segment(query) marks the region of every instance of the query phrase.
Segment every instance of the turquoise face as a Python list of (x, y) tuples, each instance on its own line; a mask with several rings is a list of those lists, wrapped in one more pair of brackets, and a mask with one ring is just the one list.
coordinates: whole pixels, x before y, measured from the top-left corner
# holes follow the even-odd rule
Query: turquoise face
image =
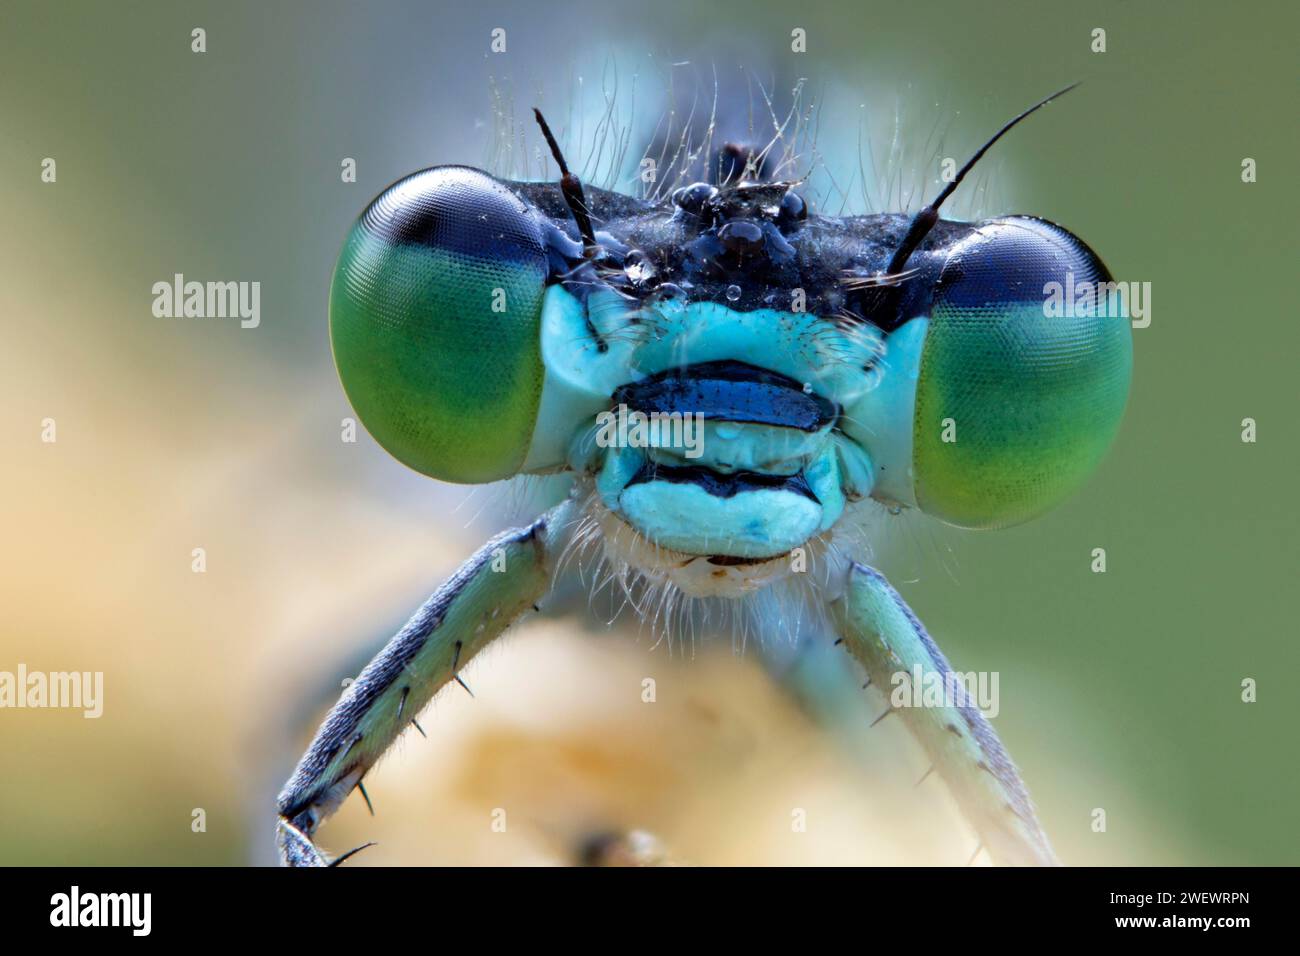
[[(878, 388), (882, 375), (869, 367), (882, 350), (882, 337), (872, 332), (838, 332), (816, 316), (765, 309), (742, 313), (717, 303), (657, 302), (652, 308), (619, 312), (618, 325), (607, 324), (607, 349), (587, 329), (585, 306), (563, 288), (552, 287), (543, 306), (542, 353), (547, 372), (541, 403), (543, 417), (528, 458), (533, 467), (544, 468), (563, 460), (571, 469), (595, 473), (595, 488), (602, 504), (650, 541), (669, 551), (759, 561), (777, 559), (829, 529), (841, 518), (846, 501), (866, 497), (875, 483), (869, 454), (840, 430), (843, 399), (866, 396)], [(699, 416), (698, 440), (692, 445), (674, 435), (612, 443), (600, 441), (598, 417), (609, 409), (645, 414)], [(639, 386), (629, 387), (628, 368), (637, 369)], [(564, 423), (583, 422), (576, 433)]]
[[(575, 242), (554, 197), (540, 184), (505, 184), (472, 169), (445, 167), (419, 172), (382, 193), (352, 229), (340, 258), (331, 298), (331, 332), (340, 378), (362, 421), (382, 446), (411, 467), (447, 481), (486, 482), (517, 474), (568, 470), (590, 477), (607, 533), (623, 528), (659, 552), (704, 556), (725, 567), (774, 561), (829, 531), (845, 517), (847, 504), (869, 496), (892, 506), (914, 506), (964, 528), (993, 528), (1029, 519), (1069, 495), (1097, 465), (1122, 416), (1132, 366), (1127, 320), (1112, 314), (1052, 317), (1046, 305), (1050, 283), (1108, 282), (1106, 268), (1081, 241), (1051, 223), (1019, 216), (972, 225), (948, 224), (913, 260), (911, 285), (883, 292), (838, 285), (840, 274), (872, 268), (843, 238), (845, 226), (799, 225), (788, 199), (754, 199), (754, 230), (714, 228), (693, 239), (682, 217), (703, 193), (694, 186), (672, 214), (611, 194), (592, 195), (593, 219), (621, 232), (596, 233), (598, 252)], [(810, 286), (793, 309), (793, 290), (772, 284), (728, 285), (710, 270), (742, 275), (760, 253), (775, 260), (774, 275), (798, 262)], [(898, 217), (879, 217), (868, 225), (889, 237), (899, 230)]]

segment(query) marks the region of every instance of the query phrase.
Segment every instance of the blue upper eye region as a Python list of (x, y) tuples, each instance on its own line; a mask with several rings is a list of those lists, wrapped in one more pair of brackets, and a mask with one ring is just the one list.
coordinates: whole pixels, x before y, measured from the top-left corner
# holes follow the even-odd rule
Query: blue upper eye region
[(423, 170), (396, 182), (375, 199), (361, 217), (360, 226), (372, 237), (391, 244), (427, 246), (453, 255), (485, 258), (504, 263), (520, 263), (544, 267), (546, 258), (538, 222), (532, 211), (506, 186), (484, 173), (470, 167), (444, 166)]
[(1111, 277), (1105, 266), (1091, 249), (1070, 233), (1045, 220), (1018, 216), (997, 220), (979, 227), (949, 255), (935, 287), (934, 298), (950, 309), (977, 309), (992, 305), (1043, 304), (1048, 296), (1048, 283), (1065, 281), (1067, 274), (1073, 275), (1076, 284), (1110, 281)]

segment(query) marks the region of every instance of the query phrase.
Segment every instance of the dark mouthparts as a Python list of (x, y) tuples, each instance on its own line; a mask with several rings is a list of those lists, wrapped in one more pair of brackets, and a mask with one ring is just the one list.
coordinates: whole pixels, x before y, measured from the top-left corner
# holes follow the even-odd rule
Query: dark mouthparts
[(814, 432), (838, 420), (841, 410), (837, 404), (816, 393), (806, 390), (803, 384), (781, 374), (738, 361), (727, 360), (700, 363), (674, 368), (618, 388), (612, 396), (613, 403), (647, 414), (700, 414), (707, 420), (778, 426)]

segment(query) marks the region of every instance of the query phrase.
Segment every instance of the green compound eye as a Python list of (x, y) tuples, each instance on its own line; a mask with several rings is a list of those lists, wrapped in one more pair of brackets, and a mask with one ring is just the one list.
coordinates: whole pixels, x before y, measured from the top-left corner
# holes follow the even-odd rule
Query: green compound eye
[(400, 180), (374, 200), (351, 230), (337, 264), (330, 297), (330, 328), (334, 357), (346, 394), (365, 427), (393, 457), (422, 473), (443, 480), (468, 483), (488, 482), (515, 475), (526, 457), (544, 379), (539, 344), (539, 317), (549, 267), (540, 226), (531, 209), (502, 184), (479, 171), (463, 167), (434, 167)]
[(1132, 361), (1131, 328), (1116, 297), (1080, 298), (1085, 283), (1111, 283), (1111, 277), (1097, 256), (1075, 236), (1046, 221), (1025, 217), (1011, 217), (987, 223), (950, 253), (937, 283), (921, 360), (914, 421), (914, 484), (920, 508), (956, 526), (985, 529), (1009, 526), (1039, 515), (1075, 491), (1095, 468), (1118, 430), (1129, 390)]

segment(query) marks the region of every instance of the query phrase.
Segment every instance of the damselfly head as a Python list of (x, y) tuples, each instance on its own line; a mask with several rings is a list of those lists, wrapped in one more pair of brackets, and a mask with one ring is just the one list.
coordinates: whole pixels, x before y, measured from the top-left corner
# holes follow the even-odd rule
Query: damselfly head
[(616, 559), (690, 589), (696, 557), (712, 580), (752, 589), (784, 574), (873, 499), (891, 510), (912, 505), (960, 527), (1001, 527), (1038, 515), (1080, 486), (1116, 432), (1127, 394), (1132, 355), (1128, 325), (1111, 314), (1052, 315), (1044, 306), (1053, 284), (1112, 282), (1100, 258), (1067, 230), (1035, 217), (1009, 216), (971, 223), (944, 221), (937, 211), (985, 149), (1050, 97), (1006, 124), (920, 213), (834, 217), (810, 214), (798, 181), (772, 181), (762, 150), (726, 143), (711, 157), (715, 176), (644, 200), (584, 185), (573, 173), (543, 116), (536, 115), (561, 172), (561, 182), (508, 182), (466, 167), (428, 168), (395, 184), (374, 201), (354, 227), (340, 258), (331, 298), (331, 329), (340, 377), (362, 420), (382, 445), (416, 470), (446, 480), (481, 483), (520, 474), (572, 470), (594, 495), (595, 531), (607, 536), (624, 527)]

